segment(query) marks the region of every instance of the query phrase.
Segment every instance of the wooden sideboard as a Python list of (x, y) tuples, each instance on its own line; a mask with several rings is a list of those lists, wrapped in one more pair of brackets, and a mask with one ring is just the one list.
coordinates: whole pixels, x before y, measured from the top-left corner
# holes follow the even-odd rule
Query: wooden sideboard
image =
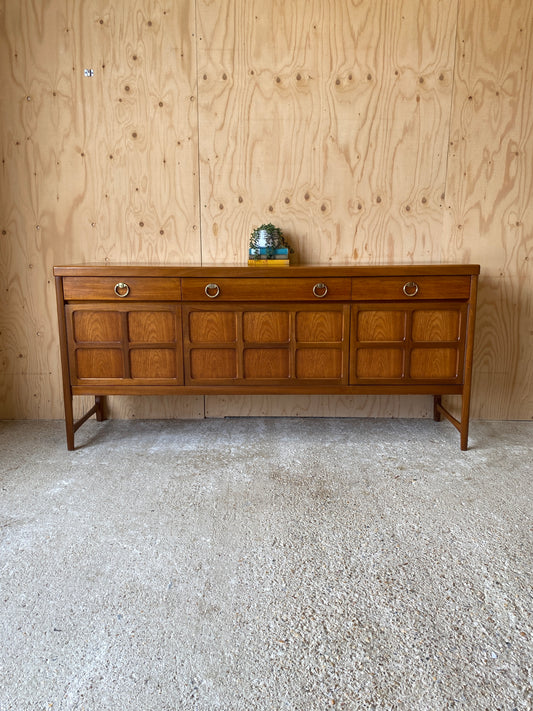
[[(99, 420), (105, 419), (104, 396), (127, 394), (314, 394), (433, 394), (435, 418), (447, 417), (460, 433), (461, 449), (467, 449), (474, 326), (479, 265), (429, 265), (258, 267), (232, 267), (87, 264), (55, 267), (67, 440), (68, 449), (74, 449), (74, 432), (94, 413)], [(95, 405), (77, 422), (73, 416), (73, 399), (77, 395), (94, 395)], [(442, 405), (442, 395), (462, 395), (460, 421)]]

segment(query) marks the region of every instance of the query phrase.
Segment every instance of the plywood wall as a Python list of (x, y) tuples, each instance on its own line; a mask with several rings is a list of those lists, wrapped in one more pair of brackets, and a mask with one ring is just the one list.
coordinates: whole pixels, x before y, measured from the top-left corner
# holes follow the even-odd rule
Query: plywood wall
[[(0, 131), (2, 158), (0, 185), (0, 417), (49, 418), (62, 417), (55, 305), (51, 273), (53, 264), (99, 260), (158, 263), (235, 263), (244, 261), (250, 230), (259, 223), (271, 220), (285, 229), (301, 263), (478, 262), (482, 265), (473, 401), (473, 417), (533, 418), (533, 253), (533, 7), (529, 0), (355, 0), (283, 2), (279, 0), (0, 0)], [(430, 415), (432, 405), (426, 397), (115, 398), (112, 414), (125, 417), (243, 414)]]
[(533, 4), (528, 0), (510, 2), (461, 0), (459, 6), (453, 104), (449, 138), (446, 207), (443, 234), (443, 259), (479, 262), (483, 271), (480, 286), (474, 374), (475, 416), (488, 419), (533, 419)]

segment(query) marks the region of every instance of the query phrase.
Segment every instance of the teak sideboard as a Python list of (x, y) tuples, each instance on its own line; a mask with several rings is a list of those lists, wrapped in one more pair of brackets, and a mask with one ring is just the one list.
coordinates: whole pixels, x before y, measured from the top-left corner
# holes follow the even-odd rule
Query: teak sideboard
[[(433, 394), (435, 418), (447, 417), (460, 433), (461, 450), (467, 449), (475, 311), (479, 265), (439, 265), (231, 267), (86, 264), (55, 267), (67, 442), (68, 449), (74, 449), (74, 432), (94, 413), (99, 421), (105, 419), (105, 395), (204, 394)], [(76, 422), (73, 415), (73, 397), (77, 395), (95, 395), (95, 405)], [(456, 418), (442, 405), (442, 395), (462, 395), (460, 420)]]

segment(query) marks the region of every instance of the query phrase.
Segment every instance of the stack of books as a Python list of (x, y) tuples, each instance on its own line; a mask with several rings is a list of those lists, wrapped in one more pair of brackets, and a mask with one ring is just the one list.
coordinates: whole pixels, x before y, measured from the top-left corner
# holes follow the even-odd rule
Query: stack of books
[(289, 257), (289, 252), (288, 248), (280, 248), (258, 247), (258, 248), (249, 248), (248, 266), (288, 266), (290, 262)]

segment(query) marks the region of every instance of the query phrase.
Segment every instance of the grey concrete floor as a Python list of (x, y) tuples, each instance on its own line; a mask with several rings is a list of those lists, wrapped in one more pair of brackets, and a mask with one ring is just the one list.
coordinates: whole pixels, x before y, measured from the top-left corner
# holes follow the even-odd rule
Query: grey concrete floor
[(532, 483), (533, 423), (472, 423), (471, 450), (460, 452), (457, 432), (447, 423), (420, 420), (255, 419), (89, 422), (76, 434), (80, 449), (67, 453), (62, 422), (0, 422), (0, 711), (130, 711), (287, 709), (311, 711), (322, 709), (501, 710), (532, 709)]

